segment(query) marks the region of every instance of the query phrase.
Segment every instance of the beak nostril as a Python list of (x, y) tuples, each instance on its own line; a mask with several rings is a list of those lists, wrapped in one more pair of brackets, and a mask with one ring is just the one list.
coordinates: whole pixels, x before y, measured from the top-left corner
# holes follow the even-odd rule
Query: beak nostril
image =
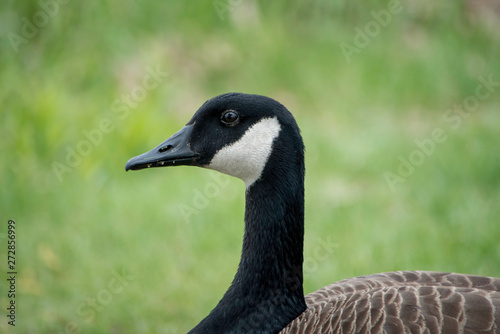
[(170, 145), (166, 145), (166, 146), (160, 148), (159, 151), (161, 153), (162, 153), (172, 148), (174, 146)]

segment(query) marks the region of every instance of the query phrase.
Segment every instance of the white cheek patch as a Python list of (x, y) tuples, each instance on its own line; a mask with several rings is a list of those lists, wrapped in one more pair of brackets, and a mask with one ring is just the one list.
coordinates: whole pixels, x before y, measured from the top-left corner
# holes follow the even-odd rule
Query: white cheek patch
[(261, 120), (249, 128), (239, 140), (217, 151), (210, 163), (205, 167), (211, 169), (233, 176), (237, 177), (243, 180), (247, 188), (251, 186), (255, 181), (259, 179), (272, 151), (273, 140), (278, 137), (281, 127), (279, 122), (275, 116), (274, 118), (266, 118)]

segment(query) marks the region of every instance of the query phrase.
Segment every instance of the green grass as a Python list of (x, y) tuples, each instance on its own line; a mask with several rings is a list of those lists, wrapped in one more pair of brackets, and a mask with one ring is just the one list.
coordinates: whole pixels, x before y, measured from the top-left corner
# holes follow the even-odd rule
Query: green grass
[[(226, 176), (217, 187), (213, 172), (185, 167), (124, 173), (124, 164), (129, 158), (154, 147), (181, 127), (204, 101), (220, 93), (235, 91), (263, 94), (280, 100), (294, 113), (302, 130), (307, 150), (306, 200), (305, 289), (307, 293), (342, 278), (392, 270), (427, 270), (460, 272), (500, 277), (500, 145), (500, 86), (455, 128), (443, 118), (449, 109), (475, 94), (481, 76), (500, 82), (500, 31), (496, 14), (473, 11), (467, 3), (448, 1), (436, 8), (433, 3), (402, 2), (403, 10), (348, 63), (338, 45), (353, 42), (356, 27), (363, 29), (373, 18), (369, 12), (387, 9), (387, 2), (373, 1), (357, 4), (346, 1), (330, 2), (317, 0), (305, 5), (301, 2), (237, 3), (220, 17), (212, 2), (199, 3), (110, 1), (103, 5), (74, 2), (59, 6), (59, 12), (15, 53), (8, 39), (8, 32), (21, 33), (23, 16), (30, 20), (40, 9), (38, 2), (10, 1), (0, 11), (0, 86), (0, 130), (4, 138), (0, 143), (0, 210), (2, 255), (6, 248), (6, 221), (12, 217), (17, 223), (18, 241), (17, 322), (14, 330), (2, 315), (0, 332), (39, 333), (71, 333), (73, 325), (84, 333), (185, 333), (213, 308), (230, 283), (237, 268), (243, 231), (244, 183)], [(400, 156), (408, 160), (418, 141), (429, 139), (436, 128), (441, 128), (447, 137), (393, 192), (383, 176), (387, 172), (397, 173)], [(59, 178), (53, 170), (54, 161), (65, 164), (68, 147), (75, 150), (86, 138), (83, 132), (95, 130), (106, 117), (113, 126), (79, 163)], [(147, 74), (147, 67), (168, 72), (168, 76), (127, 114), (112, 109), (115, 100), (132, 93)], [(186, 220), (185, 211), (207, 189), (216, 193)], [(5, 313), (8, 292), (0, 285), (0, 304)], [(324, 257), (322, 245), (326, 242), (333, 244)], [(0, 263), (1, 272), (7, 272), (5, 256)], [(116, 281), (116, 273), (122, 273), (124, 281)]]

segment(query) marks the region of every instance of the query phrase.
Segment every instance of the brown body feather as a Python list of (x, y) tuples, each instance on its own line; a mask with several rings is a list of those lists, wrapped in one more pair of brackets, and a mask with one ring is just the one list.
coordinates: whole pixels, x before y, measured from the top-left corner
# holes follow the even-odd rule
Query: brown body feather
[(462, 333), (466, 334), (479, 333), (500, 333), (500, 279), (488, 277), (450, 273), (415, 271), (401, 271), (384, 273), (348, 279), (331, 284), (306, 296), (307, 309), (298, 317), (282, 330), (279, 334), (362, 333)]

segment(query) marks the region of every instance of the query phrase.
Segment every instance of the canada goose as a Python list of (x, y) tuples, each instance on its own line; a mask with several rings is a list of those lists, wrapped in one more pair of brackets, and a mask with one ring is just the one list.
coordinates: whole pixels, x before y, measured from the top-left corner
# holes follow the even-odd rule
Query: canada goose
[(304, 178), (304, 148), (299, 129), (292, 115), (283, 105), (268, 97), (235, 93), (228, 93), (211, 99), (202, 105), (185, 127), (154, 149), (128, 161), (125, 170), (136, 170), (153, 167), (188, 165), (212, 169), (243, 179), (246, 188), (245, 227), (241, 259), (233, 282), (217, 306), (190, 333), (500, 333), (500, 279), (451, 273), (412, 271), (391, 272), (348, 279), (327, 286), (304, 297), (303, 292)]

